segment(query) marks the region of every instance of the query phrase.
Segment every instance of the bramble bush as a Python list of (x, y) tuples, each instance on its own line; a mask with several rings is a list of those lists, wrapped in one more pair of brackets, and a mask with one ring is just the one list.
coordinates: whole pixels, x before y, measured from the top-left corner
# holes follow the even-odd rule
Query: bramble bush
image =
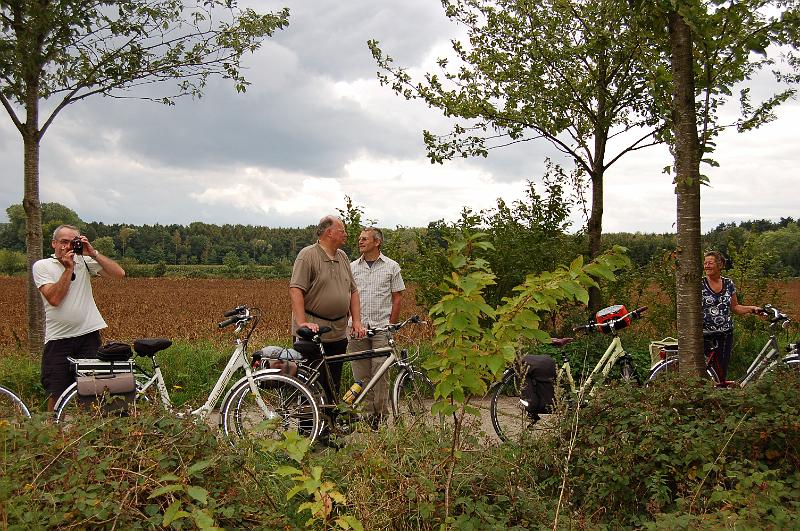
[(15, 529), (69, 526), (83, 528), (198, 527), (323, 528), (346, 516), (366, 528), (452, 529), (619, 528), (688, 529), (733, 527), (786, 529), (800, 526), (800, 377), (794, 373), (781, 373), (745, 388), (720, 390), (700, 382), (660, 381), (650, 387), (606, 386), (582, 409), (544, 418), (523, 444), (498, 444), (494, 435), (481, 433), (479, 424), (466, 421), (459, 457), (454, 463), (448, 512), (442, 487), (447, 477), (452, 427), (419, 422), (385, 427), (377, 432), (362, 431), (346, 439), (344, 449), (314, 448), (307, 455), (294, 457), (253, 444), (231, 448), (214, 430), (186, 419), (152, 416), (79, 420), (63, 432), (39, 416), (19, 427), (0, 425), (0, 527)]
[(73, 527), (130, 529), (160, 527), (191, 528), (228, 527), (282, 527), (290, 523), (284, 513), (270, 497), (270, 484), (258, 462), (244, 459), (244, 455), (220, 443), (213, 431), (190, 420), (141, 414), (128, 417), (96, 418), (89, 416), (77, 420), (63, 431), (40, 416), (18, 427), (2, 426), (0, 433), (0, 527), (11, 529), (32, 529)]

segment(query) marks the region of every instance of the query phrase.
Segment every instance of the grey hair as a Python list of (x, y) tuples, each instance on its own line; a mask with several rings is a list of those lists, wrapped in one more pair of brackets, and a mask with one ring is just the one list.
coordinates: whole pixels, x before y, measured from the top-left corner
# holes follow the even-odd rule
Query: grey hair
[(715, 259), (720, 268), (725, 268), (726, 264), (726, 260), (724, 256), (721, 252), (715, 250), (711, 250), (704, 253), (704, 258), (711, 256)]
[(325, 215), (319, 222), (317, 226), (316, 233), (318, 238), (322, 236), (325, 232), (327, 230), (332, 226), (334, 222), (337, 218), (331, 215)]
[(80, 230), (76, 227), (72, 225), (66, 224), (60, 224), (54, 231), (52, 240), (55, 241), (58, 239), (57, 236), (59, 231), (63, 229), (68, 229), (76, 231), (80, 236)]
[(377, 241), (381, 243), (384, 241), (384, 236), (382, 230), (378, 228), (373, 226), (368, 226), (370, 227), (367, 227), (362, 231), (367, 232), (372, 232), (373, 236), (373, 238)]

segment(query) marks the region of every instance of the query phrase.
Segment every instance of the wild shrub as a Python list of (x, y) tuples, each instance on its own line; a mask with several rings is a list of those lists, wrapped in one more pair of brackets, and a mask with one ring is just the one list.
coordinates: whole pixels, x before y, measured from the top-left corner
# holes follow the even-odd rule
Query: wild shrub
[(40, 418), (17, 427), (0, 428), (0, 527), (15, 529), (53, 528), (132, 529), (175, 526), (180, 527), (282, 528), (289, 523), (268, 489), (270, 482), (261, 480), (264, 470), (259, 469), (257, 461), (250, 460), (217, 439), (215, 431), (186, 419), (141, 415), (119, 418), (95, 418), (88, 416), (76, 420), (64, 431)]
[[(724, 525), (721, 513), (755, 527), (785, 527), (787, 522), (800, 523), (797, 509), (800, 490), (800, 424), (797, 420), (800, 394), (800, 379), (795, 372), (767, 378), (744, 389), (718, 390), (704, 382), (667, 381), (645, 388), (617, 387), (603, 393), (579, 411), (574, 429), (575, 412), (564, 416), (553, 435), (544, 437), (539, 449), (543, 455), (533, 456), (530, 464), (522, 462), (520, 466), (542, 471), (533, 481), (555, 490), (553, 471), (560, 467), (564, 478), (565, 514), (582, 514), (590, 523), (617, 526), (638, 526), (653, 520), (677, 522), (679, 516), (695, 523), (708, 522)], [(573, 448), (568, 457), (564, 448)]]

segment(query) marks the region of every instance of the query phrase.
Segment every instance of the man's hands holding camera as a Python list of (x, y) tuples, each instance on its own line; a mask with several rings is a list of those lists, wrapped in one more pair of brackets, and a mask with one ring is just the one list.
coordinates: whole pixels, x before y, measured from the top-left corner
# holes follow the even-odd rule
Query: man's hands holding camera
[(95, 258), (97, 257), (98, 251), (93, 248), (86, 236), (81, 235), (74, 238), (66, 245), (62, 249), (61, 255), (58, 258), (64, 267), (70, 270), (74, 269), (75, 261), (75, 255), (88, 256)]

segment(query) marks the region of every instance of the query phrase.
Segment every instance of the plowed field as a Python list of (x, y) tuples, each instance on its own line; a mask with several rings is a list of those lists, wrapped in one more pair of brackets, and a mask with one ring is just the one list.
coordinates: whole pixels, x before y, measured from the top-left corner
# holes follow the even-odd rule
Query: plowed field
[[(96, 277), (92, 284), (96, 302), (109, 327), (103, 333), (104, 340), (130, 341), (142, 337), (164, 337), (176, 340), (196, 340), (205, 339), (220, 343), (231, 338), (230, 329), (221, 332), (215, 324), (224, 319), (223, 312), (241, 304), (260, 308), (265, 313), (254, 335), (254, 345), (278, 341), (287, 341), (290, 336), (290, 305), (288, 293), (288, 280), (228, 280), (212, 279), (130, 278), (119, 281)], [(0, 349), (25, 345), (27, 336), (24, 278), (0, 277), (0, 305), (3, 309), (0, 319)], [(423, 311), (414, 304), (413, 287), (406, 292), (401, 313), (404, 318), (417, 313), (423, 316)]]

